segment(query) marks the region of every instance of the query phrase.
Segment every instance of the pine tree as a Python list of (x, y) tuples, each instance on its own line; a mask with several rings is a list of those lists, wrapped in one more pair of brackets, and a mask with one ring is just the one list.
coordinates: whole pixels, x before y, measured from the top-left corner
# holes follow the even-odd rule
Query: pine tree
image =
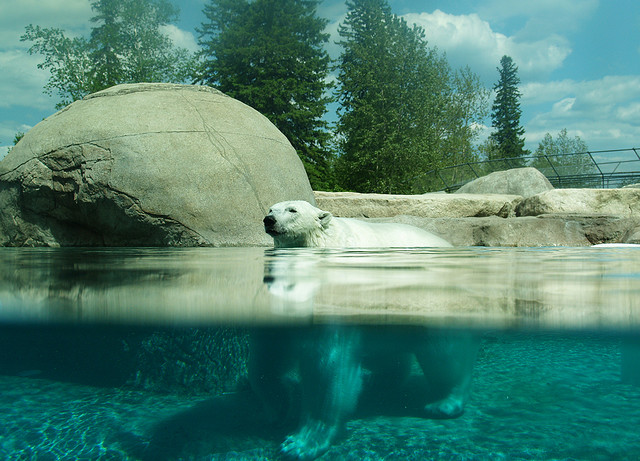
[(520, 81), (517, 73), (518, 69), (511, 57), (505, 55), (501, 58), (499, 70), (499, 80), (494, 86), (496, 96), (492, 109), (492, 127), (496, 129), (489, 137), (496, 147), (490, 154), (490, 159), (520, 157), (526, 156), (529, 152), (524, 149), (524, 129), (520, 124), (521, 111), (519, 101), (521, 95), (518, 88)]
[(329, 99), (327, 78), (330, 60), (324, 46), (329, 37), (323, 31), (328, 22), (315, 14), (319, 0), (210, 0), (203, 10), (207, 20), (199, 29), (199, 42), (202, 48), (200, 68), (197, 77), (197, 81), (215, 86), (225, 93), (246, 103), (265, 115), (290, 141), (303, 162), (313, 188), (317, 190), (332, 188), (333, 184), (331, 177), (331, 155), (328, 147), (329, 137), (326, 123), (323, 119)]
[(337, 162), (337, 174), (340, 186), (345, 189), (364, 192), (405, 193), (424, 191), (425, 186), (418, 178), (427, 171), (459, 161), (461, 152), (470, 153), (470, 141), (473, 137), (473, 122), (477, 117), (481, 91), (478, 80), (467, 70), (456, 73), (452, 71), (445, 58), (428, 47), (421, 28), (408, 26), (404, 20), (393, 14), (386, 0), (349, 0), (347, 17), (339, 29), (343, 51), (340, 57), (337, 95), (340, 102), (338, 128), (341, 155)]

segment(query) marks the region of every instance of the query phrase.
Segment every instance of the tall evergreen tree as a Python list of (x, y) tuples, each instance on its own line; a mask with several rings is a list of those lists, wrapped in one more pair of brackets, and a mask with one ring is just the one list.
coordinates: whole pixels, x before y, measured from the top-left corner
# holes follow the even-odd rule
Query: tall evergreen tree
[(90, 20), (94, 24), (89, 38), (82, 37), (68, 38), (63, 30), (29, 25), (20, 40), (34, 42), (29, 51), (30, 55), (37, 53), (45, 56), (45, 60), (38, 68), (49, 70), (51, 74), (44, 91), (51, 96), (55, 91), (61, 98), (58, 109), (90, 93), (121, 83), (184, 81), (187, 75), (186, 71), (191, 61), (187, 50), (175, 48), (169, 37), (162, 32), (162, 27), (177, 19), (178, 10), (166, 0), (98, 0), (91, 3), (95, 16)]
[(319, 0), (210, 0), (203, 9), (207, 20), (198, 30), (201, 53), (201, 66), (198, 72), (197, 81), (215, 86), (225, 93), (246, 103), (266, 116), (287, 136), (303, 162), (313, 188), (317, 190), (333, 187), (330, 172), (331, 155), (328, 147), (329, 137), (326, 123), (323, 119), (329, 99), (327, 78), (330, 60), (324, 46), (329, 37), (323, 31), (328, 21), (317, 16), (316, 11)]
[(490, 158), (521, 157), (528, 155), (528, 151), (524, 149), (524, 129), (520, 124), (521, 111), (519, 100), (521, 95), (518, 88), (520, 81), (517, 73), (518, 69), (511, 57), (505, 55), (501, 58), (499, 70), (499, 81), (493, 86), (496, 94), (492, 109), (492, 126), (496, 130), (489, 136), (495, 147), (490, 153)]
[(337, 162), (337, 174), (341, 188), (364, 192), (403, 193), (415, 192), (421, 173), (458, 161), (460, 152), (470, 153), (470, 141), (473, 137), (473, 125), (482, 101), (480, 82), (467, 70), (457, 73), (453, 72), (444, 57), (428, 47), (421, 28), (408, 26), (404, 20), (393, 14), (386, 0), (347, 0), (348, 14), (339, 29), (343, 51), (340, 57), (337, 95), (340, 102), (338, 128), (341, 155)]

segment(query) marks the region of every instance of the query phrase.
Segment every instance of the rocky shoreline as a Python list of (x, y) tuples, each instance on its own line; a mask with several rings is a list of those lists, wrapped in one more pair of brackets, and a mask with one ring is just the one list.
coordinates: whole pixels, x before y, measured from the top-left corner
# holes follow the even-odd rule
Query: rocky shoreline
[(558, 246), (586, 246), (603, 243), (640, 243), (640, 189), (631, 187), (620, 189), (546, 189), (540, 192), (531, 189), (519, 191), (522, 195), (500, 193), (500, 177), (541, 175), (537, 170), (530, 168), (505, 171), (495, 175), (496, 182), (487, 181), (488, 176), (477, 180), (484, 182), (484, 187), (475, 193), (432, 193), (421, 195), (397, 195), (315, 192), (317, 206), (341, 217), (351, 217), (383, 222), (397, 222), (414, 225), (445, 238), (457, 246), (493, 246), (521, 247)]

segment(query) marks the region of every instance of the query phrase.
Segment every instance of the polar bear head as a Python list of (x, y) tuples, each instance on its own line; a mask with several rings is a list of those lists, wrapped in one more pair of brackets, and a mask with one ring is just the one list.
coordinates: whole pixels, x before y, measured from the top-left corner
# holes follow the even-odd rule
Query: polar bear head
[(272, 206), (263, 221), (266, 232), (274, 238), (274, 247), (279, 248), (300, 247), (315, 246), (313, 243), (322, 233), (326, 229), (330, 222), (332, 217), (331, 213), (319, 209), (304, 201), (284, 201), (276, 204)]

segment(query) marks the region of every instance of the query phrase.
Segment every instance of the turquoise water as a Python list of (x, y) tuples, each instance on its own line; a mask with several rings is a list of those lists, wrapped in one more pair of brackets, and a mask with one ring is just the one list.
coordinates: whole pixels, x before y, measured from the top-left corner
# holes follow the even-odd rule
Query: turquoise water
[[(471, 332), (481, 337), (470, 394), (463, 416), (451, 419), (422, 418), (402, 399), (384, 386), (365, 388), (355, 412), (347, 418), (345, 430), (320, 459), (573, 460), (640, 459), (640, 362), (640, 251), (633, 249), (550, 248), (542, 249), (481, 248), (375, 251), (284, 251), (235, 249), (0, 249), (0, 459), (48, 460), (279, 459), (279, 443), (296, 427), (289, 419), (278, 424), (267, 420), (247, 381), (247, 338), (257, 328), (278, 328), (293, 332), (322, 331), (337, 323), (358, 331), (373, 328), (396, 333), (393, 340), (379, 339), (383, 350), (402, 346), (404, 334), (422, 327)], [(414, 362), (409, 379), (423, 379)]]

